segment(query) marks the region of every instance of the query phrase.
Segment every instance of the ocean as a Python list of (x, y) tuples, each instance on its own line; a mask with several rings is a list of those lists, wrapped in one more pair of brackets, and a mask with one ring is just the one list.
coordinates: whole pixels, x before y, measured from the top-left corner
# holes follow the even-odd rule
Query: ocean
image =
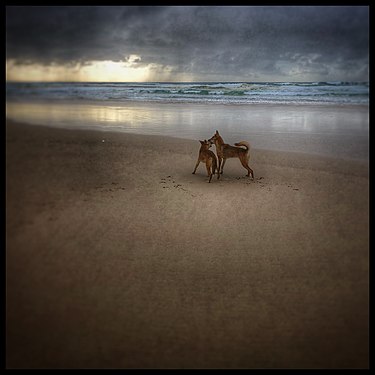
[(191, 83), (78, 83), (74, 82), (54, 83), (29, 83), (7, 82), (6, 87), (6, 94), (7, 100), (59, 100), (112, 101), (124, 102), (128, 101), (155, 102), (171, 103), (175, 102), (225, 104), (352, 104), (369, 104), (369, 82), (363, 82), (271, 82), (256, 83), (238, 82), (221, 82), (209, 83), (205, 82)]

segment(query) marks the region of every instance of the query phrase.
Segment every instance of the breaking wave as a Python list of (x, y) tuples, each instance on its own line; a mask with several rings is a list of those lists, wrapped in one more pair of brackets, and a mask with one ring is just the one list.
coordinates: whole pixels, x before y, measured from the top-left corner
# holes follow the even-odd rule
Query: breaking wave
[(14, 100), (20, 99), (33, 100), (60, 100), (130, 101), (192, 102), (230, 104), (272, 103), (299, 104), (369, 104), (369, 82), (338, 82), (258, 82), (254, 83), (240, 82), (158, 83), (77, 83), (73, 82), (55, 83), (36, 83), (6, 82), (6, 93), (7, 99)]

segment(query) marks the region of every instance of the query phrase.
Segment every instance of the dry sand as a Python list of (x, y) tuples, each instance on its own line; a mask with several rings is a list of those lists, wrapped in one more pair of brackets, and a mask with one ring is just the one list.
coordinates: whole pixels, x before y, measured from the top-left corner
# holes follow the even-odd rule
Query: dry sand
[(228, 159), (223, 177), (208, 184), (204, 166), (200, 165), (196, 175), (191, 174), (198, 154), (199, 142), (165, 137), (59, 129), (8, 122), (6, 136), (6, 194), (7, 368), (368, 368), (369, 310), (369, 199), (368, 163), (331, 159), (303, 154), (253, 150), (250, 164), (255, 174), (255, 180), (244, 177), (246, 172), (236, 159)]

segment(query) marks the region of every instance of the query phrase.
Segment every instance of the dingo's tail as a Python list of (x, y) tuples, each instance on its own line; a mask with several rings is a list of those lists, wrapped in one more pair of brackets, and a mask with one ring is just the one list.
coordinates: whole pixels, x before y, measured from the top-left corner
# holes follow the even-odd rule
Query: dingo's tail
[(236, 145), (234, 146), (242, 146), (246, 147), (246, 150), (249, 150), (250, 148), (250, 146), (248, 142), (246, 141), (242, 141), (234, 144)]
[(247, 159), (248, 163), (250, 159), (250, 144), (246, 141), (242, 141), (234, 144), (236, 145), (234, 146), (242, 146), (246, 147)]

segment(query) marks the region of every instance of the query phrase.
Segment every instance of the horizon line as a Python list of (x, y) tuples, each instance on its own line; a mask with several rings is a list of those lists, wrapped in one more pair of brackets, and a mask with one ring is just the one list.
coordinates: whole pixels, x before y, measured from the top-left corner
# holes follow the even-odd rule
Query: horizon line
[(14, 80), (6, 80), (6, 83), (81, 83), (104, 84), (108, 83), (117, 84), (138, 84), (161, 83), (177, 84), (182, 83), (319, 83), (348, 82), (365, 83), (369, 83), (369, 80), (360, 81), (352, 80), (328, 80), (324, 81), (320, 80), (308, 81), (301, 80), (303, 81), (247, 81), (243, 80), (239, 81), (227, 81), (223, 80), (209, 81), (36, 81)]

